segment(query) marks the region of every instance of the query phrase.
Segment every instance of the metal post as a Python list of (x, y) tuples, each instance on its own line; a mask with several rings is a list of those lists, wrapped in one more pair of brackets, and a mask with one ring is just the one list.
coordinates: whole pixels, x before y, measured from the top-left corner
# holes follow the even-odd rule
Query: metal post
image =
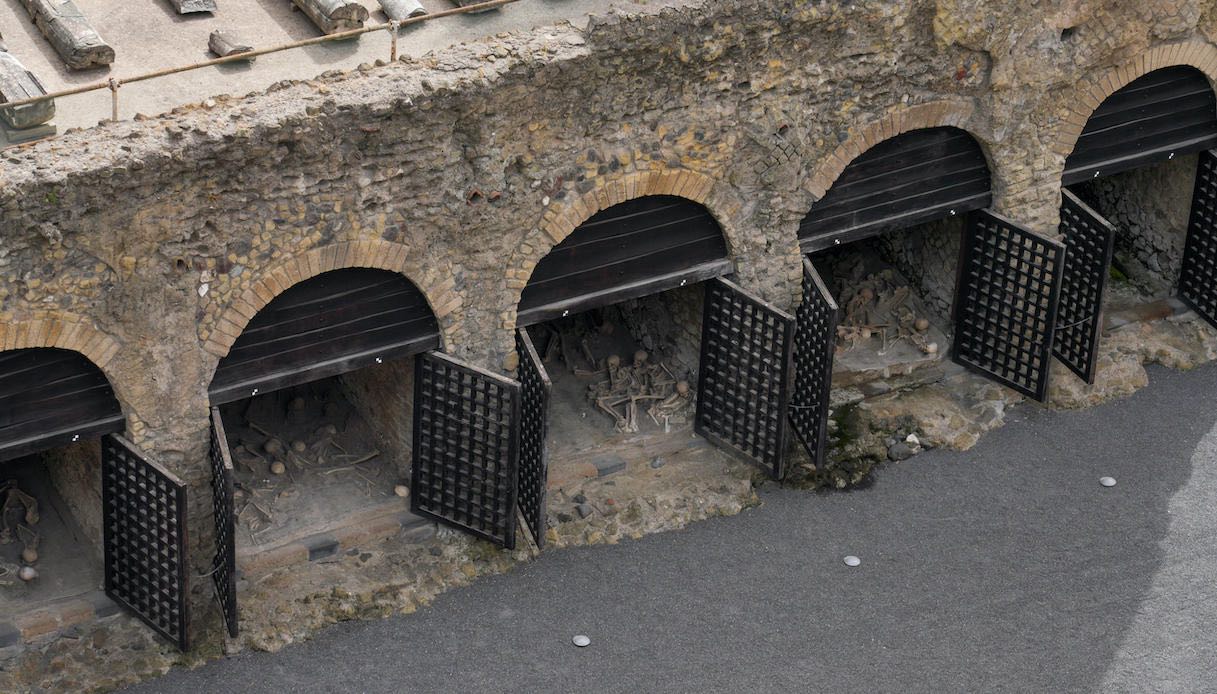
[(108, 81), (108, 86), (111, 92), (112, 98), (112, 122), (118, 122), (119, 118), (119, 99), (118, 92), (121, 82), (115, 78), (110, 78)]
[(390, 62), (396, 62), (398, 55), (398, 32), (400, 24), (398, 20), (391, 20), (388, 24), (390, 35), (391, 33), (391, 43)]

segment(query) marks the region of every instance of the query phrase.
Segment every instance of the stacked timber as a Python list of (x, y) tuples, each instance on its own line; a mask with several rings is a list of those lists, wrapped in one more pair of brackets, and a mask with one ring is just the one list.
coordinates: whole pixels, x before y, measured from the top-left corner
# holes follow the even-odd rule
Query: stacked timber
[(318, 27), (326, 34), (330, 34), (362, 28), (369, 15), (367, 9), (361, 4), (347, 0), (293, 0), (294, 4), (307, 14)]
[(32, 17), (35, 24), (71, 69), (83, 69), (109, 65), (115, 60), (115, 52), (91, 26), (82, 13), (71, 0), (21, 0)]
[[(27, 70), (17, 58), (6, 51), (0, 42), (0, 104), (46, 95), (46, 90), (34, 74)], [(22, 106), (0, 109), (0, 119), (10, 128), (21, 130), (35, 127), (48, 122), (54, 117), (55, 111), (54, 101), (50, 100)]]
[(379, 4), (386, 15), (390, 20), (401, 21), (410, 18), (427, 14), (427, 12), (417, 0), (379, 0)]
[(170, 0), (179, 13), (183, 14), (201, 12), (217, 12), (217, 6), (215, 0)]

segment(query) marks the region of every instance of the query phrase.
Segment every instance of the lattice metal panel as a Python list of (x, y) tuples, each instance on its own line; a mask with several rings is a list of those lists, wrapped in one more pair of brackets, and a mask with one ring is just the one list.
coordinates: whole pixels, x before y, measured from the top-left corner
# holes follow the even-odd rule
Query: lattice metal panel
[(1217, 149), (1200, 153), (1188, 232), (1179, 284), (1180, 297), (1211, 325), (1217, 328)]
[(546, 442), (548, 412), (552, 385), (539, 355), (526, 330), (522, 328), (517, 331), (516, 346), (519, 357), (519, 377), (521, 386), (520, 453), (518, 504), (527, 525), (538, 547), (544, 547), (546, 528), (546, 501), (547, 467)]
[(509, 548), (515, 548), (519, 448), (520, 384), (433, 351), (417, 357), (414, 411), (414, 450), (412, 480), (412, 510)]
[(807, 451), (813, 463), (819, 467), (822, 463), (827, 434), (827, 424), (836, 332), (839, 316), (839, 308), (809, 259), (805, 258), (802, 285), (802, 301), (796, 312), (796, 326), (794, 336), (794, 354), (795, 384), (789, 411), (789, 421), (794, 432)]
[(793, 317), (760, 300), (750, 296), (735, 284), (716, 278), (706, 284), (706, 293), (695, 428), (700, 435), (769, 469), (775, 478), (782, 478), (789, 392), (788, 383), (793, 363), (792, 347), (795, 328)]
[(182, 650), (187, 650), (188, 612), (186, 598), (188, 587), (186, 541), (186, 487), (179, 479), (142, 455), (129, 441), (117, 435), (108, 435), (102, 441), (102, 477), (105, 569), (105, 591), (108, 596), (128, 608), (158, 632), (177, 643)]
[(972, 215), (964, 237), (955, 310), (955, 360), (1018, 391), (1042, 401), (1046, 398), (1050, 357), (1062, 278), (1061, 267), (1065, 250), (1063, 244), (1040, 236), (988, 211), (980, 211)]
[(1061, 296), (1052, 353), (1071, 370), (1088, 383), (1093, 383), (1099, 341), (1102, 330), (1102, 302), (1112, 256), (1115, 233), (1115, 227), (1067, 190), (1063, 190), (1060, 228), (1067, 250), (1063, 263)]
[(216, 549), (211, 572), (216, 592), (229, 634), (235, 638), (239, 634), (237, 607), (235, 552), (235, 530), (233, 465), (223, 424), (218, 408), (213, 408), (211, 414), (212, 425), (211, 429), (210, 454), (212, 477), (211, 481), (215, 523), (215, 545)]

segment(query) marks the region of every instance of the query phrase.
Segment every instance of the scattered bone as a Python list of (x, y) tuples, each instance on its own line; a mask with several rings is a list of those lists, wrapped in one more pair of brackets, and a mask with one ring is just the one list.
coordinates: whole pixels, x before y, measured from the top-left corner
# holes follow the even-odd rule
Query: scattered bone
[(29, 565), (36, 563), (39, 558), (38, 547), (40, 542), (40, 538), (39, 534), (29, 527), (25, 525), (18, 525), (16, 534), (23, 546), (21, 555), (22, 561)]
[(396, 496), (404, 498), (409, 496), (409, 488), (404, 485), (399, 484), (394, 486), (394, 492)]

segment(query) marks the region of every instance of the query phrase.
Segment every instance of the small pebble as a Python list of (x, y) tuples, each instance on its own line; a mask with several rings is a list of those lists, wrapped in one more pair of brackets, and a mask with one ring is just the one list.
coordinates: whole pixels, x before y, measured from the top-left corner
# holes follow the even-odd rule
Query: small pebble
[(586, 518), (593, 514), (594, 509), (588, 504), (584, 503), (581, 503), (576, 506), (576, 511), (581, 518)]
[(1105, 487), (1112, 487), (1116, 485), (1116, 480), (1112, 477), (1108, 476), (1100, 477), (1100, 484)]
[(572, 643), (576, 646), (581, 648), (586, 647), (590, 645), (590, 638), (585, 635), (577, 635), (572, 638)]
[(861, 560), (857, 556), (849, 555), (844, 558), (844, 563), (848, 566), (852, 567), (856, 567), (861, 564)]
[(917, 437), (915, 433), (910, 433), (905, 440), (909, 445), (914, 446), (919, 446), (920, 444), (919, 438)]
[(665, 462), (663, 458), (659, 456), (655, 456), (650, 462), (650, 467), (654, 469), (658, 469), (664, 466)]

